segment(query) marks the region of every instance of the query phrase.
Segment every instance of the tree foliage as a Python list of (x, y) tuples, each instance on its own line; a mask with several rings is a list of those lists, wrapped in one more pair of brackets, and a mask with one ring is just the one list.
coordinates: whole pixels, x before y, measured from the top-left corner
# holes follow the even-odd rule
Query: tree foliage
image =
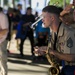
[(4, 5), (7, 5), (8, 4), (8, 0), (4, 0)]
[(18, 0), (14, 0), (18, 2), (20, 1)]
[[(49, 5), (53, 5), (62, 7), (64, 2), (63, 1), (65, 0), (50, 0)], [(66, 5), (70, 3), (70, 0), (66, 0)]]

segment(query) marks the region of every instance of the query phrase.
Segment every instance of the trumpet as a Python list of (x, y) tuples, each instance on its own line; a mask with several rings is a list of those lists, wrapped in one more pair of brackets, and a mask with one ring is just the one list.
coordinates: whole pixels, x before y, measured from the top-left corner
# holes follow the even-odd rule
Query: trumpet
[(42, 20), (43, 17), (41, 16), (43, 15), (39, 16), (37, 20), (32, 24), (31, 24), (30, 28), (31, 26), (32, 29), (36, 27), (38, 22)]

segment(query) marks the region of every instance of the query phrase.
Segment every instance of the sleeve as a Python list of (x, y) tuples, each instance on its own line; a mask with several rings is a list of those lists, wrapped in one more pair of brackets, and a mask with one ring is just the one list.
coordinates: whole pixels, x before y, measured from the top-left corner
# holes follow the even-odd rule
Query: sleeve
[(35, 21), (35, 17), (36, 16), (32, 15), (32, 20), (33, 24)]
[(3, 15), (1, 19), (1, 23), (0, 21), (1, 27), (3, 29), (8, 29), (9, 23), (8, 24), (8, 19), (6, 15)]
[(20, 22), (20, 18), (21, 19), (19, 15), (17, 15), (16, 18), (16, 22)]
[(74, 47), (75, 43), (75, 33), (71, 31), (72, 32), (68, 32), (66, 35), (64, 46), (64, 53), (72, 53), (73, 54), (74, 53), (75, 55), (75, 45)]

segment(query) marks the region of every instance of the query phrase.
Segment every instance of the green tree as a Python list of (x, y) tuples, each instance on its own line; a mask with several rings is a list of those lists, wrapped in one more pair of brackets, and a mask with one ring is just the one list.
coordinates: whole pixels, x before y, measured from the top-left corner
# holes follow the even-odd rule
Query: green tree
[[(53, 5), (63, 7), (63, 1), (65, 0), (50, 0), (49, 5)], [(66, 4), (69, 4), (70, 2), (70, 0), (66, 0)]]
[(18, 0), (14, 0), (18, 2), (20, 1)]
[(7, 5), (8, 4), (8, 0), (4, 0), (4, 5)]

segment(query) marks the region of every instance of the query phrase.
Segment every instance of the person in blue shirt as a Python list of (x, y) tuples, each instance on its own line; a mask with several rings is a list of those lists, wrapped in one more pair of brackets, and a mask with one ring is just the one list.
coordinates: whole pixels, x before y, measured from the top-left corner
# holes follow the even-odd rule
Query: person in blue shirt
[(50, 33), (50, 29), (48, 28), (44, 28), (42, 22), (42, 20), (40, 20), (37, 25), (35, 31), (35, 36), (36, 34), (35, 38), (37, 39), (38, 43), (35, 44), (38, 46), (43, 46), (47, 45), (47, 40), (48, 36)]
[[(50, 33), (50, 29), (49, 28), (45, 28), (43, 27), (43, 23), (41, 19), (37, 24), (36, 28), (35, 29), (35, 39), (37, 40), (34, 40), (38, 42), (35, 43), (35, 46), (39, 46), (39, 47), (43, 46), (47, 46), (48, 44), (48, 37)], [(46, 58), (43, 56), (36, 56), (35, 61), (39, 61), (38, 60), (42, 61)]]

